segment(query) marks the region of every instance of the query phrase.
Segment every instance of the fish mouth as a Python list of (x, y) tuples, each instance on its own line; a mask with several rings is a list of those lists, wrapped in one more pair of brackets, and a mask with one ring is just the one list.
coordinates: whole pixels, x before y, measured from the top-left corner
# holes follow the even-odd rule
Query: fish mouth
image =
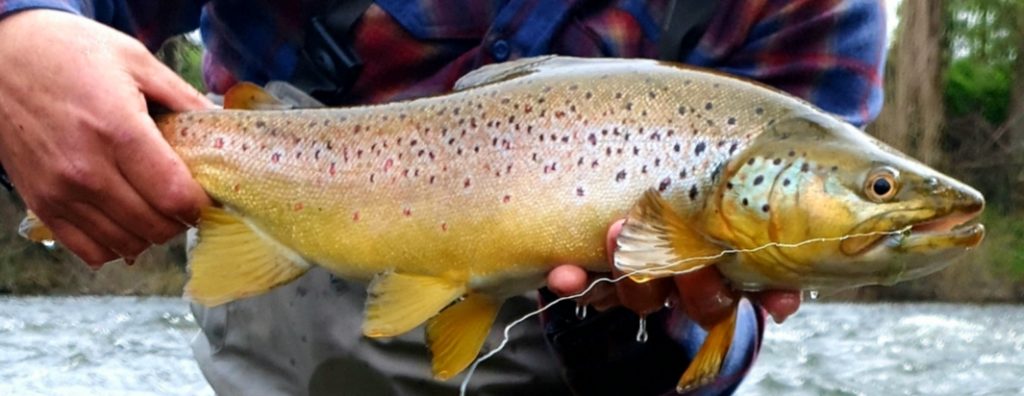
[[(866, 222), (857, 227), (852, 234), (857, 236), (846, 239), (841, 243), (842, 252), (850, 256), (864, 255), (877, 249), (891, 249), (904, 253), (929, 253), (955, 249), (968, 249), (976, 247), (984, 240), (985, 227), (976, 221), (983, 209), (983, 203), (973, 203), (953, 209), (946, 213), (908, 221), (900, 224), (878, 219)], [(872, 232), (867, 230), (880, 230)]]

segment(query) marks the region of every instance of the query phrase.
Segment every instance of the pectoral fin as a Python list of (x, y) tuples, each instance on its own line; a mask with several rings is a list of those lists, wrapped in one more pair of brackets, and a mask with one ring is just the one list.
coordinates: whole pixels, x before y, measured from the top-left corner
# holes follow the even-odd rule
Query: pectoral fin
[(223, 209), (211, 207), (203, 210), (199, 224), (198, 243), (192, 252), (189, 264), (190, 279), (185, 287), (185, 296), (205, 306), (214, 306), (261, 293), (299, 277), (309, 269), (310, 265), (293, 251), (262, 235), (237, 216)]
[(627, 274), (636, 273), (630, 277), (640, 282), (653, 278), (683, 273), (698, 269), (715, 262), (723, 248), (713, 243), (695, 230), (668, 205), (658, 192), (652, 189), (646, 192), (629, 213), (617, 241), (618, 245), (614, 256), (615, 267)]
[(426, 328), (427, 343), (433, 354), (432, 362), (434, 378), (446, 380), (459, 374), (476, 358), (488, 334), (500, 307), (500, 303), (491, 297), (481, 294), (471, 293), (465, 299), (446, 309), (429, 321)]
[(714, 380), (718, 375), (722, 364), (731, 345), (735, 329), (737, 317), (737, 306), (733, 304), (730, 314), (724, 319), (716, 324), (710, 329), (704, 342), (677, 384), (677, 392), (682, 393), (707, 384)]
[(414, 328), (437, 314), (453, 301), (465, 294), (465, 283), (437, 277), (405, 274), (389, 272), (377, 276), (370, 285), (368, 289), (369, 296), (366, 305), (366, 316), (363, 326), (363, 334), (369, 337), (388, 337), (400, 335)]

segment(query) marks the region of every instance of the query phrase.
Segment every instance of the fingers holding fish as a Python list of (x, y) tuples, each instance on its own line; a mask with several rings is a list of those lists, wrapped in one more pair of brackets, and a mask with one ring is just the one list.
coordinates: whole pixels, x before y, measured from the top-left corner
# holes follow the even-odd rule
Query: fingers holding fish
[(136, 118), (131, 124), (134, 134), (130, 141), (114, 146), (114, 156), (118, 167), (129, 189), (120, 194), (126, 199), (130, 199), (139, 217), (131, 216), (136, 225), (149, 225), (153, 235), (147, 235), (155, 242), (162, 242), (184, 230), (186, 224), (194, 224), (198, 218), (201, 208), (210, 205), (210, 200), (199, 185), (192, 177), (188, 169), (163, 138), (151, 119), (142, 115)]
[[(181, 88), (185, 84), (148, 83), (169, 77), (153, 71), (154, 58), (137, 40), (80, 16), (47, 10), (30, 10), (2, 20), (0, 34), (8, 44), (0, 48), (0, 68), (10, 71), (11, 78), (0, 81), (0, 158), (26, 204), (38, 214), (40, 220), (53, 228), (57, 239), (92, 265), (99, 265), (118, 256), (135, 256), (153, 242), (163, 242), (184, 229), (183, 222), (174, 217), (198, 216), (198, 206), (207, 201), (180, 161), (168, 147), (147, 113), (146, 95), (184, 111), (186, 105), (203, 109), (195, 90)], [(43, 31), (32, 27), (49, 26)]]
[(748, 294), (757, 301), (772, 318), (776, 323), (781, 324), (798, 310), (802, 300), (802, 294), (797, 291), (785, 291), (770, 290)]
[(52, 231), (55, 236), (63, 245), (73, 252), (87, 264), (92, 268), (97, 269), (105, 263), (118, 258), (119, 257), (116, 253), (105, 247), (70, 222), (60, 218), (52, 218), (45, 220), (47, 225)]

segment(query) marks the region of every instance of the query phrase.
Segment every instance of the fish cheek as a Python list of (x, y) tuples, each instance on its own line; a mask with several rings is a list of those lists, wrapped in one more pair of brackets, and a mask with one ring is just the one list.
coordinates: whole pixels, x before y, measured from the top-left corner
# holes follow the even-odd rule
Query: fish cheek
[(774, 240), (782, 244), (779, 253), (792, 263), (810, 266), (823, 261), (839, 260), (839, 238), (847, 233), (858, 221), (850, 201), (826, 187), (827, 182), (816, 175), (804, 173), (796, 175), (782, 175), (784, 179), (792, 178), (789, 186), (778, 185), (772, 200), (777, 209), (773, 217), (776, 235)]

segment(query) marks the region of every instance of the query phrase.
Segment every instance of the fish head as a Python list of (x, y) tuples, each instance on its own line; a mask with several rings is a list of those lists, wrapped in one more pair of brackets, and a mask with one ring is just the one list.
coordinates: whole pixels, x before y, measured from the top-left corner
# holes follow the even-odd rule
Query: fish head
[(726, 167), (718, 193), (713, 196), (714, 237), (739, 250), (736, 265), (725, 265), (722, 271), (746, 288), (839, 289), (870, 284), (890, 284), (927, 275), (945, 267), (955, 257), (980, 244), (984, 235), (984, 226), (972, 222), (983, 210), (984, 198), (978, 191), (901, 153), (848, 124), (819, 112), (788, 117), (772, 124)]

